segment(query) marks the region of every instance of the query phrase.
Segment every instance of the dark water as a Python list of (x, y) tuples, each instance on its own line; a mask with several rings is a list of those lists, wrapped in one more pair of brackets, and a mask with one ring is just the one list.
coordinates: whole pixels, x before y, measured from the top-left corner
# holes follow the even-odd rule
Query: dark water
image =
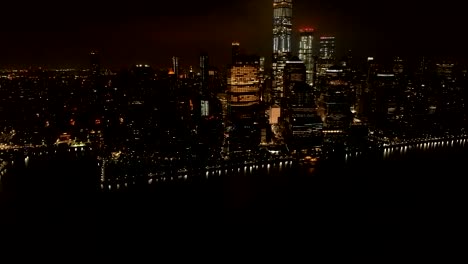
[[(238, 223), (248, 223), (254, 219), (259, 223), (276, 219), (305, 219), (315, 212), (325, 210), (332, 214), (342, 205), (358, 206), (363, 205), (381, 207), (398, 201), (398, 205), (408, 205), (405, 201), (415, 197), (425, 197), (436, 194), (440, 197), (464, 192), (467, 173), (468, 156), (466, 148), (448, 148), (431, 151), (416, 151), (402, 155), (395, 155), (385, 161), (378, 155), (368, 155), (347, 163), (343, 159), (324, 162), (313, 168), (297, 166), (260, 170), (249, 173), (232, 173), (227, 175), (213, 176), (207, 180), (202, 177), (196, 177), (186, 182), (167, 183), (115, 193), (100, 193), (90, 189), (83, 191), (72, 184), (80, 175), (86, 179), (92, 179), (94, 174), (87, 174), (86, 166), (74, 163), (63, 163), (48, 174), (45, 165), (37, 164), (43, 174), (26, 173), (21, 171), (24, 175), (13, 175), (21, 179), (4, 179), (1, 195), (1, 221), (33, 226), (64, 224), (115, 228), (115, 225), (132, 226), (142, 228), (175, 223), (179, 226), (189, 226), (223, 222)], [(67, 177), (65, 188), (56, 182), (61, 177)], [(81, 178), (79, 186), (85, 186), (88, 181)], [(47, 180), (40, 179), (44, 174), (52, 177)], [(424, 202), (437, 200), (420, 199)], [(95, 170), (91, 165), (88, 169)]]

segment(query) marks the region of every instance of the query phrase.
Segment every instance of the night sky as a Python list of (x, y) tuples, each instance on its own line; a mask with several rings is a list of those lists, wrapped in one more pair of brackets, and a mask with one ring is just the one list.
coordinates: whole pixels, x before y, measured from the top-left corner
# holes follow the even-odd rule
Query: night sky
[[(0, 67), (24, 67), (28, 66), (61, 67), (88, 67), (88, 53), (92, 49), (101, 50), (103, 67), (119, 68), (138, 63), (146, 63), (159, 67), (170, 67), (170, 57), (175, 55), (181, 57), (181, 65), (196, 65), (200, 51), (208, 51), (212, 65), (223, 66), (229, 62), (231, 41), (238, 40), (246, 51), (268, 57), (271, 53), (272, 0), (194, 1), (178, 0), (161, 1), (155, 0), (109, 1), (66, 1), (44, 0), (40, 1), (12, 1), (2, 4), (0, 15)], [(463, 35), (466, 23), (462, 4), (451, 0), (441, 1), (435, 6), (428, 2), (395, 0), (391, 1), (295, 0), (293, 9), (295, 29), (304, 26), (311, 26), (317, 29), (317, 35), (336, 35), (339, 54), (350, 47), (356, 55), (375, 56), (391, 52), (405, 54), (423, 53), (456, 54), (465, 55), (468, 44)]]

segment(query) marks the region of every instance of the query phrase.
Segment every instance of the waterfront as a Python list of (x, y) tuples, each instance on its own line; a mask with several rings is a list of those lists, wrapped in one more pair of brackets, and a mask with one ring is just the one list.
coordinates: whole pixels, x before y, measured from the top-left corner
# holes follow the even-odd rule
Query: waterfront
[(288, 160), (266, 165), (248, 165), (237, 168), (221, 169), (204, 172), (178, 180), (141, 185), (115, 192), (94, 193), (89, 189), (80, 192), (79, 188), (89, 182), (91, 170), (100, 173), (98, 168), (93, 167), (93, 162), (88, 159), (81, 159), (74, 162), (67, 162), (63, 160), (35, 161), (31, 160), (28, 169), (12, 171), (8, 177), (3, 177), (2, 188), (3, 195), (18, 199), (34, 196), (38, 200), (44, 199), (52, 201), (58, 197), (67, 197), (71, 199), (75, 196), (87, 195), (99, 197), (124, 197), (145, 196), (145, 202), (166, 206), (174, 205), (186, 207), (214, 205), (218, 208), (240, 208), (285, 205), (306, 201), (317, 193), (330, 192), (407, 192), (459, 190), (464, 179), (465, 164), (468, 162), (467, 143), (452, 144), (450, 140), (449, 144), (444, 143), (422, 144), (418, 147), (399, 147), (392, 150), (385, 150), (383, 155), (372, 153), (365, 153), (353, 158), (347, 155), (343, 157), (338, 156), (328, 160), (324, 160), (313, 167), (301, 165)]
[(57, 223), (87, 223), (92, 226), (129, 222), (135, 225), (146, 223), (152, 225), (161, 221), (169, 224), (176, 222), (182, 225), (196, 221), (216, 221), (233, 220), (250, 221), (248, 217), (254, 215), (263, 218), (270, 216), (283, 217), (291, 213), (307, 214), (311, 209), (327, 207), (330, 202), (336, 205), (351, 203), (358, 197), (360, 202), (354, 205), (371, 205), (379, 208), (396, 202), (402, 206), (413, 197), (421, 197), (426, 204), (428, 197), (436, 196), (444, 199), (458, 193), (463, 193), (468, 161), (468, 145), (466, 141), (447, 141), (444, 143), (418, 143), (412, 147), (400, 146), (381, 151), (345, 156), (338, 155), (323, 160), (313, 167), (302, 165), (294, 162), (284, 161), (276, 164), (260, 166), (248, 165), (242, 169), (220, 170), (191, 175), (186, 179), (139, 185), (117, 191), (84, 190), (79, 188), (90, 184), (94, 170), (97, 176), (100, 171), (93, 161), (83, 157), (71, 163), (62, 154), (50, 159), (29, 160), (28, 167), (12, 169), (2, 178), (1, 205), (2, 221), (25, 222), (30, 224), (32, 220), (42, 224)]

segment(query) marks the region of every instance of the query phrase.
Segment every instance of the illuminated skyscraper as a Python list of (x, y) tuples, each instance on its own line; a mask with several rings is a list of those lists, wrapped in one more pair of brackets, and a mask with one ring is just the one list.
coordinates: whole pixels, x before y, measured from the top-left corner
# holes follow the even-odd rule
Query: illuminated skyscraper
[(258, 145), (260, 140), (260, 130), (258, 126), (258, 121), (261, 112), (260, 103), (260, 99), (259, 56), (242, 56), (242, 58), (229, 68), (227, 82), (228, 89), (227, 94), (227, 114), (229, 118), (230, 127), (229, 131), (229, 148), (232, 150)]
[(330, 59), (334, 60), (335, 58), (335, 37), (331, 36), (324, 36), (320, 37), (320, 50), (319, 57), (322, 59)]
[(273, 87), (274, 98), (279, 98), (283, 96), (283, 72), (285, 65), (291, 54), (291, 45), (292, 23), (292, 0), (273, 0), (273, 58), (272, 62), (273, 76)]
[(302, 28), (304, 29), (300, 29), (300, 37), (299, 54), (299, 58), (304, 64), (306, 68), (306, 81), (309, 85), (313, 85), (313, 69), (314, 65), (313, 56), (313, 37), (314, 29), (310, 28)]
[(265, 57), (260, 57), (260, 71), (262, 74), (265, 70)]
[(228, 86), (229, 104), (231, 114), (237, 115), (239, 117), (250, 117), (253, 112), (252, 107), (258, 106), (260, 99), (259, 65), (259, 61), (256, 56), (246, 56), (242, 61), (238, 61), (238, 63), (231, 66), (229, 70), (227, 82)]
[(323, 36), (319, 38), (321, 39), (320, 40), (319, 60), (318, 67), (318, 75), (323, 76), (326, 74), (327, 69), (334, 65), (335, 63), (335, 37), (331, 36)]
[(208, 85), (209, 63), (209, 58), (207, 53), (203, 52), (200, 55), (200, 65), (201, 79), (202, 89), (206, 89)]
[(302, 150), (314, 145), (318, 145), (320, 141), (321, 131), (323, 125), (321, 120), (318, 115), (313, 93), (311, 86), (307, 84), (306, 80), (307, 74), (306, 67), (303, 62), (297, 57), (292, 57), (290, 61), (287, 61), (284, 72), (284, 90), (286, 101), (286, 105), (283, 107), (281, 116), (289, 125), (289, 132), (292, 137), (288, 137), (290, 146), (297, 150)]
[(179, 58), (175, 56), (172, 57), (173, 70), (176, 78), (179, 78)]
[(294, 86), (298, 83), (306, 83), (306, 68), (304, 62), (298, 59), (298, 57), (294, 57), (289, 61), (287, 61), (285, 66), (283, 79), (284, 81), (284, 97), (289, 101), (294, 93)]

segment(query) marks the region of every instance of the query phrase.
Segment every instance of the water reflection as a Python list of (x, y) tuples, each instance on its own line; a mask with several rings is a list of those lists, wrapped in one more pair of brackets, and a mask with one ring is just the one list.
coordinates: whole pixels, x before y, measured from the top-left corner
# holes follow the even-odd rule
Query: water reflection
[(307, 169), (307, 173), (312, 175), (313, 174), (314, 174), (316, 170), (317, 169), (312, 167)]
[[(405, 145), (386, 147), (383, 148), (382, 154), (384, 159), (388, 159), (393, 157), (396, 155), (401, 155), (405, 156), (405, 155), (419, 151), (435, 151), (442, 150), (450, 148), (459, 147), (465, 147), (467, 139), (457, 139), (455, 140), (443, 140), (427, 142), (422, 143), (418, 143), (414, 145), (409, 144)], [(348, 154), (345, 158), (349, 158)]]

